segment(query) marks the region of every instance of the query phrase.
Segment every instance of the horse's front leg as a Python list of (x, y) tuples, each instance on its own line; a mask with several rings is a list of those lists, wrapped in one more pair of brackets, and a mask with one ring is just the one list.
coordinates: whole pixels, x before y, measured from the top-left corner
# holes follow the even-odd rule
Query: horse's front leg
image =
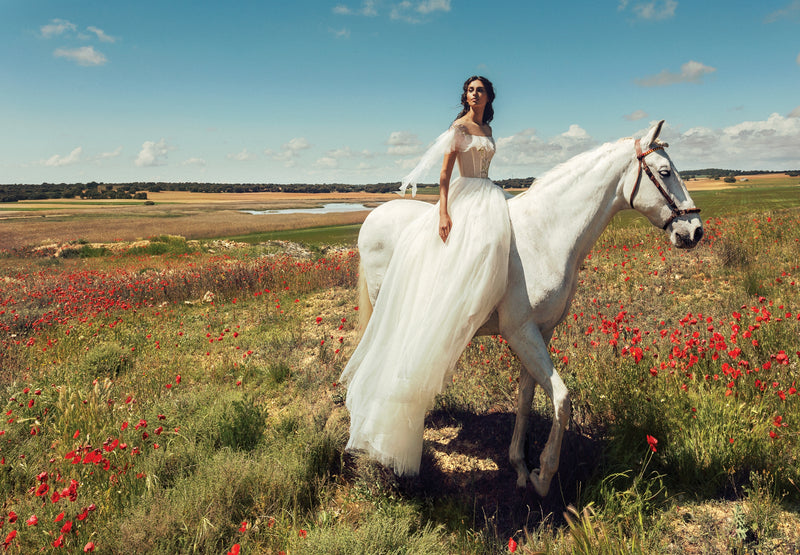
[[(552, 478), (558, 468), (562, 439), (570, 418), (570, 401), (567, 389), (554, 367), (548, 352), (547, 345), (538, 327), (533, 322), (528, 322), (513, 333), (505, 336), (509, 345), (520, 359), (523, 365), (534, 381), (540, 385), (553, 402), (554, 414), (551, 430), (546, 444), (540, 456), (540, 467), (538, 473), (534, 470), (529, 477), (537, 493), (544, 497), (548, 492)], [(521, 381), (520, 404), (522, 404), (523, 390)], [(532, 397), (527, 401), (529, 410)]]
[(531, 406), (535, 391), (536, 383), (530, 373), (522, 367), (520, 377), (517, 411), (514, 430), (509, 450), (509, 460), (518, 472), (517, 486), (523, 488), (526, 486), (529, 478), (529, 472), (525, 463), (524, 454), (524, 442), (529, 421)]

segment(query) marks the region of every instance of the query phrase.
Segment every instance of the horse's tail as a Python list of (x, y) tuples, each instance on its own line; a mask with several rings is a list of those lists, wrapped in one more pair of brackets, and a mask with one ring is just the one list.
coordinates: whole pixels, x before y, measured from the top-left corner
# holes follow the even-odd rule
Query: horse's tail
[(359, 311), (358, 338), (360, 339), (364, 332), (370, 319), (373, 309), (370, 299), (366, 281), (366, 277), (363, 265), (363, 261), (359, 261), (358, 293)]

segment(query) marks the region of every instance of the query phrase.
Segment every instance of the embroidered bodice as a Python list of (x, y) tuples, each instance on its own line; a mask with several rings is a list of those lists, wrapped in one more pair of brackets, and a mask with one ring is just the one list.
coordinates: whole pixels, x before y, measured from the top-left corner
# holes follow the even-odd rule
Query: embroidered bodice
[(442, 157), (448, 153), (458, 152), (457, 159), (459, 172), (462, 178), (488, 178), (488, 173), (491, 160), (495, 152), (495, 142), (491, 136), (473, 135), (468, 132), (466, 126), (455, 124), (437, 138), (433, 145), (424, 153), (416, 167), (403, 179), (398, 193), (403, 195), (407, 187), (411, 186), (412, 196), (416, 194), (416, 186), (432, 167), (442, 164)]
[(493, 138), (489, 136), (472, 135), (467, 132), (465, 127), (460, 125), (454, 125), (455, 135), (454, 145), (458, 151), (457, 159), (460, 175), (464, 177), (487, 178), (490, 164), (495, 152), (495, 144)]

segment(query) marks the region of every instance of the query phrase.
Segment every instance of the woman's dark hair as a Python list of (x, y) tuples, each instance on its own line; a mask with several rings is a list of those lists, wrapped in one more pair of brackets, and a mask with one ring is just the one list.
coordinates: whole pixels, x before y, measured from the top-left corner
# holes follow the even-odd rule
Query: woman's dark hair
[(480, 80), (483, 84), (489, 97), (483, 113), (483, 124), (487, 124), (491, 122), (493, 118), (494, 112), (492, 105), (493, 101), (495, 98), (495, 92), (492, 83), (486, 78), (482, 76), (470, 76), (464, 83), (463, 88), (463, 92), (461, 96), (461, 103), (463, 108), (456, 119), (461, 117), (469, 112), (469, 106), (467, 100), (467, 91), (470, 83), (476, 80)]

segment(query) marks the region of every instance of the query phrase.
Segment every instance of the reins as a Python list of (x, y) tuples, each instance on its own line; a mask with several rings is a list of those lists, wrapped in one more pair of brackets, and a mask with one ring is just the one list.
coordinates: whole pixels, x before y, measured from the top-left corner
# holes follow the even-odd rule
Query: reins
[(643, 169), (658, 191), (667, 202), (671, 210), (671, 216), (663, 226), (662, 229), (666, 229), (677, 217), (692, 213), (700, 213), (700, 208), (680, 209), (656, 178), (645, 161), (646, 156), (656, 151), (665, 149), (664, 145), (657, 144), (646, 151), (642, 153), (640, 139), (636, 139), (635, 144), (636, 155), (639, 162), (637, 177), (629, 202), (631, 208), (634, 208), (634, 199), (639, 189)]

